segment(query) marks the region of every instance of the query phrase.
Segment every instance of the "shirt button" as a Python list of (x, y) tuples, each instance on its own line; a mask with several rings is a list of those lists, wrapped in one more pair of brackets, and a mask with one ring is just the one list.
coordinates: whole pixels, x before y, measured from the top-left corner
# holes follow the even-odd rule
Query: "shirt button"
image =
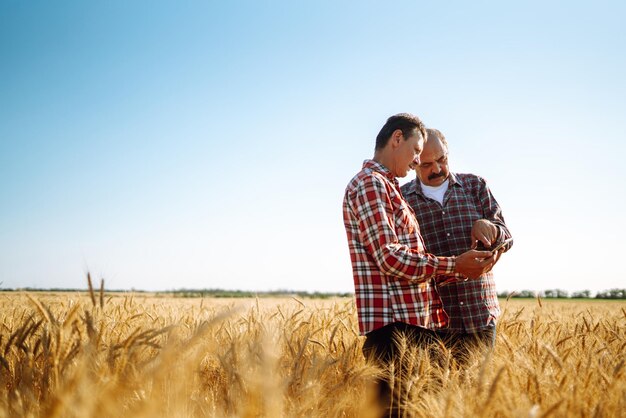
[(445, 215), (446, 212), (444, 211), (442, 211), (442, 215)]
[(450, 233), (445, 234), (448, 236), (450, 236)]
[(464, 302), (462, 301), (461, 300), (460, 305), (464, 305)]

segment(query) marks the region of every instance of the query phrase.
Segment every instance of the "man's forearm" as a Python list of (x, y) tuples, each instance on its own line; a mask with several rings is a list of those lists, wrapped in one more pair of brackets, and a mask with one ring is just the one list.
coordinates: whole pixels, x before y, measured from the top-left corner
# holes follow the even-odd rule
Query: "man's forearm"
[(426, 281), (439, 275), (453, 275), (456, 268), (456, 261), (455, 257), (438, 257), (428, 253), (420, 253), (401, 244), (391, 244), (382, 246), (375, 252), (374, 257), (378, 266), (385, 275), (401, 279), (420, 282)]

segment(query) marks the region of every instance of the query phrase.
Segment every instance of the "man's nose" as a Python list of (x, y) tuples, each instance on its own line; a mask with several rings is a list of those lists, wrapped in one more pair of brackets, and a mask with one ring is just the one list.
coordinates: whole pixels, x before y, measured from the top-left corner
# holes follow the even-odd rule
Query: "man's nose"
[(439, 163), (435, 162), (434, 163), (432, 167), (432, 171), (437, 174), (441, 171), (441, 165)]
[(417, 157), (416, 155), (413, 161), (413, 164), (417, 166), (420, 164), (420, 158), (418, 154)]

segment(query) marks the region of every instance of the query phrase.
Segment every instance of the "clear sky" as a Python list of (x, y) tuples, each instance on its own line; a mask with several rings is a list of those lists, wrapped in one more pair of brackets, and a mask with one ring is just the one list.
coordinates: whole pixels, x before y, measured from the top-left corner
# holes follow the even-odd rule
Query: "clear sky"
[(535, 289), (600, 290), (626, 286), (622, 258), (625, 252), (626, 64), (626, 7), (623, 2), (361, 1), (177, 1), (4, 1), (0, 2), (0, 280), (2, 287), (85, 288), (87, 269), (111, 289), (146, 289), (213, 288), (255, 290), (353, 291), (353, 284), (341, 208), (345, 185), (373, 153), (374, 138), (388, 116), (401, 112), (417, 113), (428, 126), (440, 129), (448, 138), (452, 171), (478, 173), (487, 179), (516, 241), (495, 268), (498, 290)]

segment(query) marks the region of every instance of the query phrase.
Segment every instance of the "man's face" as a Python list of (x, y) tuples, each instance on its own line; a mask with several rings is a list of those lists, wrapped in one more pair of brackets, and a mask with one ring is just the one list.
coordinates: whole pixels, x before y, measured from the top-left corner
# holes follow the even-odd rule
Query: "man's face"
[(424, 145), (424, 149), (420, 155), (420, 162), (416, 170), (418, 176), (423, 184), (435, 187), (440, 185), (447, 179), (449, 174), (448, 159), (448, 151), (446, 147), (435, 134), (429, 134), (427, 140)]
[(421, 153), (424, 145), (424, 140), (420, 132), (416, 129), (408, 138), (401, 137), (396, 152), (395, 177), (405, 177), (409, 172), (417, 167), (420, 161), (420, 151)]

